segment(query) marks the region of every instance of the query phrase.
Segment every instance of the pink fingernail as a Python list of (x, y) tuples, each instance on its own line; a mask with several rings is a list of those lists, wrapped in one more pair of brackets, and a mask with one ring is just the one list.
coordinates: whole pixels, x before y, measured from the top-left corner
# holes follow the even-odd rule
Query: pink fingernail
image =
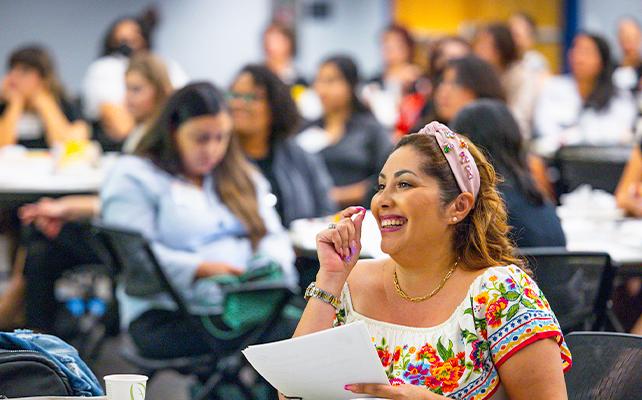
[(349, 391), (353, 390), (352, 389), (352, 386), (350, 385), (345, 385), (344, 388), (344, 390)]
[(350, 250), (351, 248), (351, 255), (353, 255), (357, 253), (357, 249), (356, 242), (353, 240), (351, 243)]

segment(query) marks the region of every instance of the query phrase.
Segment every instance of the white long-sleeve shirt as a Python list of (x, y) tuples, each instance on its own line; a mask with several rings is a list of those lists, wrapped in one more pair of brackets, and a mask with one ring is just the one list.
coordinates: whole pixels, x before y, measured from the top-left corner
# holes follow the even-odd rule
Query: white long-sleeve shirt
[[(282, 226), (278, 215), (269, 200), (269, 183), (257, 172), (254, 178), (260, 213), (268, 232), (253, 251), (245, 229), (238, 218), (221, 202), (214, 189), (214, 180), (212, 176), (205, 176), (203, 188), (199, 188), (179, 177), (171, 175), (156, 166), (149, 160), (134, 156), (122, 156), (113, 168), (101, 191), (102, 219), (105, 224), (138, 231), (151, 242), (152, 249), (165, 273), (186, 301), (191, 312), (202, 315), (221, 313), (222, 294), (218, 285), (207, 279), (195, 279), (196, 270), (201, 262), (223, 262), (245, 270), (255, 256), (259, 255), (278, 263), (283, 269), (287, 283), (294, 286), (298, 280), (294, 262), (294, 253), (287, 233)], [(173, 302), (165, 293), (145, 298), (129, 296), (120, 288), (118, 294), (123, 325), (127, 326), (145, 311), (152, 309), (175, 309)]]
[(571, 76), (557, 76), (550, 79), (543, 88), (536, 106), (534, 116), (534, 124), (536, 136), (534, 147), (535, 151), (541, 154), (548, 155), (554, 153), (560, 146), (585, 144), (592, 145), (605, 145), (628, 144), (633, 143), (634, 137), (632, 129), (636, 114), (636, 109), (632, 96), (628, 92), (619, 90), (603, 110), (597, 111), (591, 108), (584, 108), (576, 82)]

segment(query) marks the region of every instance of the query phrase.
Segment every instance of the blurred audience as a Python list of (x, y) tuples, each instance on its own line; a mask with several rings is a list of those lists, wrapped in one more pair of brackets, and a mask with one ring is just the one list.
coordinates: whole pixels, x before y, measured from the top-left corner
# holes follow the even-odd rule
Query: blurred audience
[(263, 46), (265, 57), (265, 65), (284, 82), (287, 86), (300, 85), (307, 86), (307, 83), (303, 76), (297, 71), (294, 61), (297, 53), (297, 45), (295, 32), (289, 27), (281, 23), (273, 22), (265, 29), (263, 36)]
[(601, 37), (590, 33), (582, 32), (575, 37), (568, 55), (571, 74), (551, 78), (543, 88), (536, 107), (534, 120), (536, 133), (535, 146), (536, 151), (542, 154), (553, 154), (560, 146), (581, 144), (598, 145), (630, 144), (633, 140), (632, 127), (637, 113), (631, 94), (615, 87), (612, 80), (613, 66), (610, 49), (606, 41)]
[(371, 191), (375, 184), (378, 173), (392, 147), (390, 135), (377, 121), (366, 106), (357, 97), (357, 86), (359, 82), (359, 75), (357, 67), (352, 59), (346, 56), (334, 56), (325, 60), (320, 66), (313, 86), (320, 97), (324, 113), (322, 118), (311, 123), (309, 127), (298, 135), (298, 143), (307, 151), (320, 154), (325, 163), (332, 178), (334, 187), (330, 192), (332, 200), (342, 207), (349, 205), (360, 204), (365, 206), (369, 203)]
[(435, 94), (437, 89), (443, 78), (443, 74), (449, 61), (455, 59), (462, 58), (470, 53), (471, 49), (469, 43), (459, 36), (446, 36), (435, 41), (432, 45), (429, 51), (428, 67), (426, 73), (428, 88), (425, 94), (424, 104), (414, 122), (405, 133), (416, 132), (418, 131), (429, 122), (436, 120), (443, 123), (446, 122), (437, 115), (435, 104)]
[(480, 99), (466, 106), (457, 115), (451, 125), (454, 131), (464, 134), (476, 145), (483, 150), (503, 180), (497, 187), (506, 204), (508, 215), (508, 224), (511, 228), (511, 237), (519, 247), (564, 247), (566, 242), (560, 221), (556, 214), (555, 204), (547, 200), (539, 188), (534, 177), (530, 171), (528, 156), (523, 136), (519, 131), (519, 126), (506, 105), (500, 101), (492, 99)]
[(505, 97), (498, 75), (491, 65), (474, 55), (469, 55), (462, 58), (454, 59), (447, 63), (434, 97), (435, 105), (435, 112), (438, 120), (448, 124), (463, 107), (477, 99), (484, 98), (498, 99), (503, 101)]
[(239, 72), (232, 85), (229, 94), (229, 106), (233, 121), (234, 131), (245, 153), (259, 168), (270, 183), (272, 192), (276, 197), (276, 209), (286, 227), (295, 219), (328, 216), (337, 210), (329, 196), (332, 181), (323, 161), (317, 155), (309, 153), (300, 148), (292, 137), (301, 122), (296, 106), (286, 85), (266, 67), (258, 65), (247, 65)]
[(548, 62), (541, 52), (535, 49), (537, 42), (537, 26), (535, 21), (532, 16), (524, 12), (518, 12), (509, 17), (509, 28), (518, 51), (518, 54), (526, 68), (538, 75), (548, 75), (550, 70)]
[(413, 89), (414, 84), (421, 75), (421, 69), (414, 63), (415, 49), (415, 42), (409, 31), (401, 25), (394, 24), (387, 27), (381, 35), (382, 70), (369, 80), (363, 91), (363, 97), (375, 116), (384, 126), (392, 128), (397, 122), (399, 115), (399, 108), (402, 97)]
[[(101, 57), (96, 60), (89, 66), (83, 82), (83, 104), (85, 116), (94, 123), (94, 135), (106, 151), (120, 150), (124, 141), (136, 126), (136, 121), (127, 109), (124, 101), (126, 92), (125, 73), (131, 56), (142, 51), (150, 51), (152, 47), (152, 33), (157, 21), (157, 16), (154, 10), (150, 9), (141, 16), (130, 16), (119, 18), (110, 26), (104, 39)], [(187, 76), (179, 65), (171, 60), (166, 60), (169, 77), (174, 87), (182, 87), (187, 81)]]
[(166, 100), (171, 94), (173, 90), (166, 67), (160, 58), (148, 52), (142, 52), (133, 56), (130, 61), (125, 74), (126, 91), (125, 96), (125, 105), (127, 110), (133, 118), (135, 126), (123, 145), (123, 152), (132, 153), (156, 115), (160, 112)]
[[(253, 259), (260, 257), (273, 261), (281, 267), (288, 282), (296, 284), (296, 274), (293, 267), (294, 256), (289, 239), (269, 199), (269, 185), (244, 157), (236, 136), (232, 135), (232, 120), (226, 108), (224, 95), (209, 83), (192, 83), (179, 90), (171, 96), (162, 112), (138, 146), (135, 156), (122, 156), (101, 189), (103, 222), (107, 224), (139, 231), (149, 240), (162, 268), (185, 299), (192, 313), (206, 317), (220, 315), (223, 295), (215, 278), (224, 275), (239, 275), (253, 268)], [(121, 287), (118, 292), (122, 321), (143, 356), (159, 358), (200, 354), (212, 351), (213, 336), (209, 344), (176, 309), (170, 298), (163, 293), (143, 297), (131, 295)], [(201, 318), (195, 318), (195, 323), (201, 324)], [(220, 341), (221, 348), (226, 344)]]
[(521, 132), (527, 140), (531, 138), (533, 112), (539, 91), (538, 86), (539, 80), (537, 75), (527, 67), (520, 57), (519, 50), (507, 25), (502, 23), (494, 23), (484, 27), (477, 33), (473, 45), (475, 54), (492, 65), (498, 73), (506, 96), (506, 102), (519, 124)]
[(618, 41), (621, 52), (621, 59), (618, 67), (615, 71), (613, 78), (616, 85), (620, 88), (630, 90), (634, 92), (639, 92), (642, 88), (639, 83), (642, 77), (642, 29), (639, 22), (633, 17), (626, 17), (621, 19), (618, 25)]
[(0, 147), (8, 145), (18, 144), (30, 148), (47, 148), (73, 139), (88, 140), (89, 132), (87, 124), (80, 119), (80, 114), (72, 102), (68, 99), (57, 75), (52, 58), (44, 48), (36, 45), (15, 49), (8, 59), (8, 73), (3, 77), (0, 95)]

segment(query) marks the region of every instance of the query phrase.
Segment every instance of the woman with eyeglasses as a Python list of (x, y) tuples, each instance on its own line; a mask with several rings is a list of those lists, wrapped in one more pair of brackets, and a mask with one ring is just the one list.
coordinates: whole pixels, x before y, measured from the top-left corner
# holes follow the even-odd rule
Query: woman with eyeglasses
[(346, 56), (334, 56), (325, 60), (319, 68), (314, 85), (323, 107), (323, 117), (314, 122), (298, 136), (298, 142), (306, 150), (317, 153), (323, 158), (333, 180), (334, 187), (330, 191), (331, 198), (340, 206), (351, 204), (368, 204), (370, 191), (376, 181), (376, 175), (392, 146), (390, 135), (360, 100), (357, 95), (357, 86), (359, 82), (359, 71), (352, 59)]
[(288, 226), (295, 219), (325, 216), (333, 213), (337, 209), (329, 196), (332, 181), (322, 160), (300, 148), (292, 138), (300, 122), (300, 117), (293, 99), (287, 86), (272, 72), (266, 67), (261, 65), (247, 65), (237, 75), (228, 94), (228, 101), (233, 121), (234, 131), (246, 155), (261, 171), (271, 184), (271, 189), (276, 198), (276, 208), (284, 225)]

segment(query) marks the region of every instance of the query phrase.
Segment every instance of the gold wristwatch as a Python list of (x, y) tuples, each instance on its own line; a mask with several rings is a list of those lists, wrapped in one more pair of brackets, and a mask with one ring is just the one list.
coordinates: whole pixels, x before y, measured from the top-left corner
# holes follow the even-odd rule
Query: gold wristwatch
[(317, 287), (315, 282), (312, 282), (307, 288), (304, 295), (304, 299), (307, 300), (312, 297), (316, 298), (334, 307), (338, 311), (341, 306), (341, 301), (335, 296)]

